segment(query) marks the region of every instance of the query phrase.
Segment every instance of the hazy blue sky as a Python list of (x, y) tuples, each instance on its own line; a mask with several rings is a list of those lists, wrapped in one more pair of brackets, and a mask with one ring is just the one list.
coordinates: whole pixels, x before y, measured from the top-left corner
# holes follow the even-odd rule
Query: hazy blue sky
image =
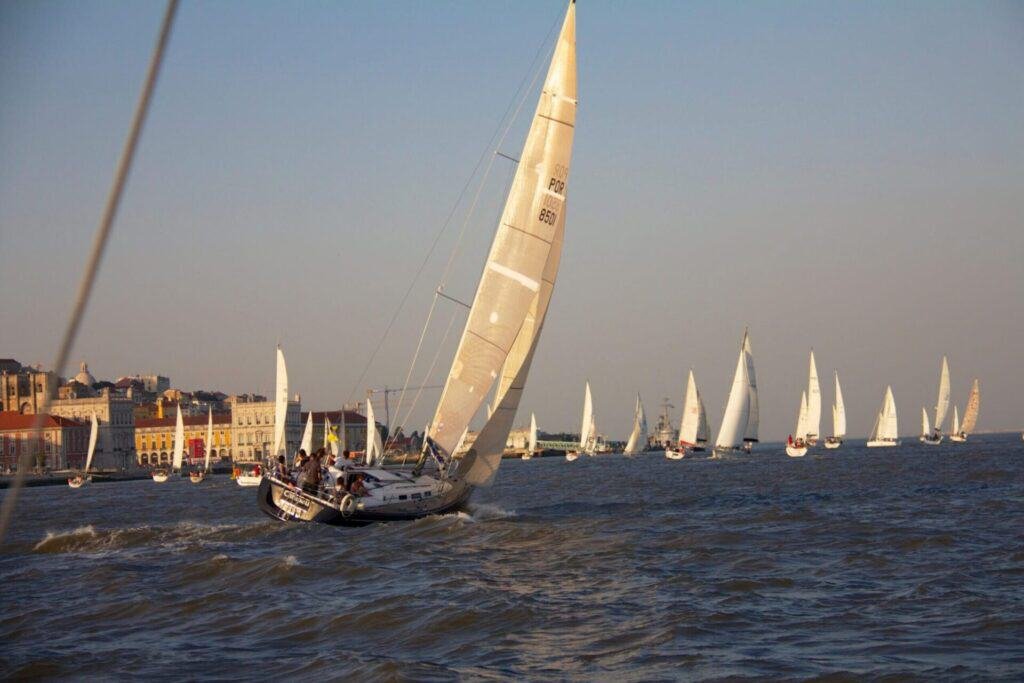
[[(1021, 428), (1024, 346), (1024, 4), (988, 2), (586, 2), (578, 7), (579, 106), (564, 253), (559, 282), (518, 421), (535, 411), (542, 429), (578, 429), (584, 378), (592, 379), (600, 430), (625, 439), (637, 390), (653, 416), (663, 395), (680, 405), (686, 369), (693, 365), (716, 433), (744, 325), (750, 327), (762, 395), (762, 436), (780, 438), (791, 431), (812, 345), (824, 380), (839, 368), (854, 436), (867, 433), (887, 382), (893, 385), (903, 433), (916, 432), (920, 407), (934, 405), (940, 357), (949, 354), (955, 400), (963, 408), (971, 377), (983, 381), (981, 429)], [(366, 388), (353, 386), (365, 361), (553, 23), (565, 10), (562, 2), (476, 2), (183, 2), (113, 241), (73, 359), (88, 359), (96, 376), (161, 371), (182, 388), (268, 389), (273, 381), (273, 347), (280, 338), (304, 405), (325, 409)], [(31, 2), (0, 3), (0, 356), (50, 363), (119, 153), (163, 7), (155, 2)], [(400, 385), (440, 271), (453, 245), (457, 226), (449, 229), (368, 378), (371, 386)], [(447, 290), (469, 300), (492, 232), (509, 167), (497, 162)], [(518, 125), (501, 149), (518, 156), (524, 128)], [(412, 419), (418, 429), (437, 398), (433, 391)], [(445, 305), (426, 360), (454, 309)], [(452, 357), (445, 348), (435, 374), (440, 380)], [(833, 395), (826, 381), (824, 416)]]

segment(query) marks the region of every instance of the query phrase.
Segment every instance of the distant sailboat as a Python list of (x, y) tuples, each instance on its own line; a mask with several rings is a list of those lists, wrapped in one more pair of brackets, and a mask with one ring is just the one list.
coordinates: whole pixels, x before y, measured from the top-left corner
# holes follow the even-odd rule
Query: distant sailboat
[(801, 457), (805, 455), (807, 451), (807, 443), (806, 438), (808, 427), (808, 421), (809, 407), (807, 391), (802, 391), (795, 434), (795, 438), (792, 434), (787, 441), (786, 452), (790, 457)]
[(934, 438), (932, 433), (926, 408), (922, 407), (922, 432), (919, 438), (921, 442), (933, 445), (937, 444), (941, 442), (941, 436), (937, 439)]
[(748, 414), (746, 427), (744, 431), (744, 450), (748, 453), (752, 452), (753, 445), (759, 441), (758, 435), (759, 429), (759, 403), (757, 385), (750, 338), (747, 330), (745, 330), (743, 347), (748, 394)]
[(84, 470), (81, 474), (76, 474), (68, 479), (68, 483), (69, 487), (77, 489), (87, 483), (91, 482), (92, 478), (89, 472), (94, 455), (98, 437), (98, 421), (95, 412), (91, 418), (91, 422), (87, 453)]
[(966, 441), (968, 435), (975, 430), (977, 420), (980, 407), (980, 391), (979, 380), (975, 379), (973, 383), (965, 411), (963, 420), (959, 430), (952, 432), (951, 441), (960, 442)]
[(595, 450), (596, 430), (596, 424), (593, 409), (593, 402), (591, 390), (588, 379), (585, 385), (585, 392), (583, 413), (581, 423), (579, 446), (578, 451), (571, 451), (566, 454), (566, 459), (571, 462), (577, 459), (580, 454), (591, 456), (594, 455)]
[(682, 459), (687, 451), (693, 452), (703, 452), (709, 437), (709, 430), (706, 411), (692, 370), (690, 370), (688, 378), (680, 427), (677, 448), (666, 450), (665, 454), (667, 458), (675, 460)]
[(821, 392), (813, 348), (810, 353), (807, 398), (808, 403), (806, 425), (806, 442), (808, 446), (815, 446), (818, 442), (820, 430), (821, 406)]
[[(757, 438), (757, 423), (756, 387), (752, 389), (749, 374), (753, 368), (748, 351), (749, 347), (748, 335), (745, 331), (739, 354), (732, 384), (713, 452), (713, 457), (720, 457), (726, 453), (747, 450), (746, 445), (755, 442)], [(754, 413), (753, 417), (754, 425), (751, 431), (752, 403)]]
[(888, 447), (899, 446), (896, 407), (890, 385), (887, 387), (881, 407), (876, 418), (874, 426), (867, 442), (867, 447)]
[(209, 406), (208, 421), (206, 439), (204, 445), (204, 468), (200, 471), (194, 470), (189, 473), (191, 483), (199, 483), (205, 480), (206, 475), (209, 473), (210, 468), (211, 452), (213, 441), (213, 433), (212, 406)]
[(957, 406), (953, 405), (953, 414), (950, 432), (950, 440), (954, 442), (962, 442), (965, 440), (960, 433), (960, 426), (959, 415)]
[(531, 421), (527, 447), (522, 457), (523, 460), (530, 460), (533, 456), (537, 449), (538, 434), (535, 414), (531, 413)]
[(943, 356), (940, 373), (940, 380), (937, 400), (935, 408), (935, 419), (934, 428), (928, 427), (928, 432), (923, 432), (920, 441), (929, 445), (938, 445), (943, 441), (942, 426), (950, 404), (950, 379), (947, 358)]
[(633, 427), (625, 448), (624, 454), (628, 456), (634, 456), (647, 448), (648, 440), (648, 426), (641, 398), (639, 394), (637, 394), (634, 416)]
[(834, 373), (835, 385), (835, 401), (832, 407), (833, 423), (833, 435), (827, 438), (824, 446), (828, 449), (837, 449), (843, 442), (846, 430), (846, 420), (845, 407), (843, 399), (837, 371)]
[(158, 468), (153, 470), (152, 475), (153, 480), (157, 483), (165, 483), (173, 472), (180, 472), (182, 467), (184, 451), (184, 429), (183, 420), (180, 403), (179, 402), (177, 409), (172, 462), (170, 470), (164, 467)]

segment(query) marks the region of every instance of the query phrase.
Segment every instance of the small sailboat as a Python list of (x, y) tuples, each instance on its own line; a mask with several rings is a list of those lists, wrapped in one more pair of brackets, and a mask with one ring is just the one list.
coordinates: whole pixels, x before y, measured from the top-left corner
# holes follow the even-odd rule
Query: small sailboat
[(169, 480), (171, 473), (180, 472), (182, 467), (184, 451), (184, 429), (183, 420), (180, 403), (177, 407), (175, 432), (174, 433), (174, 444), (171, 468), (159, 467), (152, 471), (152, 477), (155, 483), (164, 483)]
[(538, 435), (537, 422), (534, 413), (531, 413), (531, 420), (530, 431), (526, 450), (522, 456), (522, 460), (530, 460), (533, 456), (537, 449)]
[(194, 470), (189, 473), (191, 483), (200, 483), (204, 481), (210, 470), (211, 451), (213, 442), (213, 433), (212, 406), (210, 406), (208, 416), (208, 421), (206, 439), (204, 446), (204, 466), (202, 470)]
[(955, 442), (963, 442), (967, 440), (968, 435), (974, 431), (976, 424), (980, 407), (980, 388), (978, 379), (974, 379), (964, 415), (963, 421), (959, 428), (951, 432), (951, 440)]
[(923, 428), (929, 430), (923, 432), (920, 438), (921, 442), (928, 445), (938, 445), (943, 441), (942, 426), (950, 404), (950, 379), (947, 358), (943, 356), (940, 373), (940, 380), (937, 400), (935, 408), (935, 420), (933, 429), (927, 425), (927, 417), (923, 423)]
[(801, 457), (805, 455), (808, 447), (806, 435), (807, 435), (809, 406), (807, 393), (806, 390), (802, 392), (798, 415), (795, 437), (791, 434), (787, 440), (786, 453), (791, 457)]
[(633, 427), (624, 450), (624, 454), (629, 457), (633, 457), (647, 448), (648, 440), (648, 426), (641, 398), (637, 393), (634, 415), (634, 420)]
[(677, 460), (682, 459), (688, 453), (699, 453), (704, 451), (709, 437), (709, 430), (706, 411), (695, 380), (692, 368), (689, 373), (682, 414), (677, 447), (673, 449), (666, 449), (665, 454), (668, 459)]
[(745, 330), (730, 391), (720, 427), (713, 451), (713, 457), (719, 458), (726, 454), (741, 451), (749, 451), (748, 445), (752, 445), (757, 439), (757, 402), (756, 383), (752, 389), (750, 373), (753, 369), (747, 330)]
[(892, 392), (891, 386), (887, 386), (885, 394), (873, 428), (867, 442), (867, 447), (890, 447), (899, 446), (896, 408)]
[(922, 432), (919, 440), (923, 443), (934, 445), (941, 443), (941, 436), (936, 437), (932, 432), (926, 408), (922, 407)]
[(846, 419), (845, 408), (837, 370), (834, 374), (835, 388), (835, 400), (832, 407), (833, 423), (833, 435), (826, 438), (825, 445), (826, 449), (837, 449), (843, 442), (846, 430)]
[(94, 412), (91, 419), (91, 423), (87, 454), (83, 472), (72, 476), (68, 480), (69, 487), (77, 489), (93, 480), (89, 472), (94, 454), (98, 438), (98, 421)]
[(591, 456), (595, 454), (596, 436), (596, 421), (593, 409), (593, 400), (589, 380), (587, 380), (585, 386), (585, 392), (583, 413), (581, 423), (579, 446), (578, 451), (571, 451), (566, 453), (566, 459), (571, 462), (576, 460), (581, 454)]
[[(289, 402), (288, 395), (288, 372), (283, 351), (279, 345), (276, 350), (274, 436), (273, 449), (270, 454), (272, 459), (282, 454), (287, 457), (287, 417)], [(240, 487), (255, 487), (260, 485), (263, 475), (260, 463), (242, 468), (236, 471), (235, 480)]]
[(821, 392), (813, 348), (810, 353), (807, 398), (806, 435), (805, 439), (807, 446), (815, 446), (818, 442), (820, 429), (821, 409)]
[(966, 440), (961, 434), (960, 429), (960, 423), (958, 409), (954, 404), (953, 409), (953, 416), (949, 435), (952, 442), (962, 442)]
[[(575, 3), (570, 3), (555, 45), (540, 97), (484, 267), (419, 460), (412, 470), (366, 466), (350, 469), (365, 480), (367, 490), (338, 497), (294, 488), (270, 472), (262, 481), (258, 498), (262, 511), (276, 519), (352, 526), (381, 521), (409, 520), (452, 511), (463, 507), (476, 486), (491, 485), (498, 470), (538, 342), (556, 279), (565, 229), (565, 206), (576, 111)], [(461, 460), (452, 457), (458, 438), (486, 401), (493, 387), (492, 413)]]

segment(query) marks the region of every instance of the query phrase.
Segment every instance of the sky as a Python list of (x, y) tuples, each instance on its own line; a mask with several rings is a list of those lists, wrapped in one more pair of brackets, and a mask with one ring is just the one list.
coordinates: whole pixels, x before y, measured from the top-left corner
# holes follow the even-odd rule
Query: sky
[[(557, 287), (517, 421), (535, 411), (541, 430), (577, 430), (586, 378), (593, 386), (599, 432), (625, 440), (639, 391), (652, 418), (666, 396), (678, 421), (686, 373), (692, 366), (716, 433), (745, 325), (750, 327), (760, 392), (762, 439), (782, 439), (793, 429), (811, 347), (823, 380), (823, 433), (829, 433), (832, 369), (840, 371), (851, 436), (867, 434), (888, 383), (893, 387), (904, 435), (917, 433), (921, 406), (934, 406), (942, 354), (949, 356), (954, 398), (962, 412), (972, 378), (982, 380), (981, 430), (1023, 428), (1024, 345), (1024, 4), (1009, 2), (586, 2), (577, 7), (579, 102), (562, 263)], [(277, 342), (286, 350), (292, 389), (313, 409), (329, 409), (378, 387), (402, 385), (444, 264), (458, 245), (446, 292), (470, 301), (513, 169), (499, 157), (486, 177), (472, 174), (521, 85), (545, 59), (562, 2), (225, 2), (182, 2), (115, 231), (71, 360), (87, 360), (97, 378), (159, 371), (180, 388), (270, 392)], [(164, 6), (153, 1), (0, 2), (0, 356), (49, 365), (55, 354), (145, 72)], [(411, 385), (443, 382), (464, 318), (458, 306), (442, 302), (435, 311)], [(534, 87), (499, 150), (518, 157), (538, 90)], [(427, 422), (440, 392), (426, 389), (408, 419), (409, 431)], [(413, 291), (362, 381), (358, 381), (410, 283)], [(459, 193), (472, 177), (482, 199), (456, 239), (470, 203)]]

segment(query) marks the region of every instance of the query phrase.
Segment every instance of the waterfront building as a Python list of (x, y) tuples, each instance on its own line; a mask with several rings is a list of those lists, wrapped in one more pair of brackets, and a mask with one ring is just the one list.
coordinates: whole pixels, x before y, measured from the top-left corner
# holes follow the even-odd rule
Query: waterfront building
[[(366, 444), (366, 417), (358, 412), (351, 410), (344, 410), (345, 436), (345, 449), (364, 452)], [(314, 451), (324, 445), (324, 420), (325, 416), (329, 419), (332, 426), (337, 432), (342, 422), (342, 411), (313, 411), (313, 436), (312, 441)], [(304, 430), (309, 413), (304, 411), (301, 415), (301, 423)], [(378, 422), (378, 430), (383, 436), (385, 427)]]
[(85, 422), (48, 414), (41, 415), (42, 425), (38, 432), (33, 429), (37, 415), (4, 410), (0, 415), (0, 472), (12, 472), (23, 455), (31, 456), (31, 469), (60, 470), (83, 467), (88, 445), (90, 425)]
[[(232, 456), (232, 417), (230, 412), (213, 413), (213, 437), (211, 445), (206, 443), (209, 415), (201, 415), (183, 416), (185, 436), (185, 456), (189, 461), (196, 463), (203, 460), (208, 448), (212, 459), (230, 460)], [(170, 464), (173, 452), (176, 413), (170, 416), (136, 420), (134, 435), (138, 465), (146, 467)]]
[(2, 394), (2, 411), (19, 412), (26, 414), (35, 414), (41, 407), (46, 397), (56, 397), (60, 381), (55, 373), (22, 365), (13, 359), (1, 359), (0, 364), (0, 394)]
[[(274, 445), (275, 405), (274, 401), (247, 401), (245, 397), (235, 396), (231, 402), (232, 426), (231, 438), (233, 453), (233, 459), (237, 462), (259, 462), (270, 456)], [(299, 400), (289, 401), (286, 420), (285, 436), (289, 455), (299, 447), (304, 426), (301, 420), (301, 404)]]
[(52, 400), (49, 413), (55, 416), (69, 418), (85, 423), (89, 423), (94, 413), (99, 424), (98, 440), (94, 460), (96, 466), (102, 468), (129, 469), (135, 465), (134, 425), (133, 402), (129, 399), (116, 396), (108, 389), (104, 389), (96, 395)]

